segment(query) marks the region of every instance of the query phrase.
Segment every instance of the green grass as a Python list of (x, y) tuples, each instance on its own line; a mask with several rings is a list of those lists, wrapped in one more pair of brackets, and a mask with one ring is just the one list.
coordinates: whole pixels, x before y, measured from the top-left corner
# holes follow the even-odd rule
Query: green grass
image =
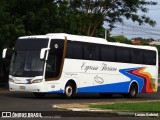
[(107, 104), (93, 105), (89, 105), (89, 107), (93, 108), (106, 109), (119, 110), (124, 111), (128, 110), (131, 111), (146, 112), (160, 112), (160, 102), (139, 102), (137, 103), (119, 103)]
[(158, 80), (158, 83), (160, 83), (160, 77)]

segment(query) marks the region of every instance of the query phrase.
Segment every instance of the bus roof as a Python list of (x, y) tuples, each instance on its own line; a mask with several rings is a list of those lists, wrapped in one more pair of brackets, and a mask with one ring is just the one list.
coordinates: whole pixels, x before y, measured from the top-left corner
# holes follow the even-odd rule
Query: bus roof
[(157, 51), (156, 47), (149, 46), (135, 45), (131, 45), (122, 43), (114, 42), (109, 42), (106, 40), (102, 38), (92, 37), (88, 36), (74, 35), (63, 33), (48, 33), (50, 34), (43, 35), (39, 35), (27, 36), (19, 37), (19, 39), (37, 38), (41, 38), (56, 39), (65, 39), (63, 38), (67, 37), (67, 40), (76, 41), (86, 42), (91, 43), (103, 44), (108, 45), (118, 46), (125, 47), (133, 48), (144, 49)]

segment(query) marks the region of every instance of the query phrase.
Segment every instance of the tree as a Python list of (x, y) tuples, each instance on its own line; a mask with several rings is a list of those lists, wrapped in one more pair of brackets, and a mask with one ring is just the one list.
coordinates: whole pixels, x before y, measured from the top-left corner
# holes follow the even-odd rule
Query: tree
[(115, 40), (117, 41), (115, 42), (125, 43), (127, 44), (131, 44), (131, 41), (127, 39), (124, 35), (118, 35), (120, 36), (115, 36), (111, 37)]
[(60, 21), (56, 19), (57, 13), (57, 7), (56, 3), (53, 2), (53, 0), (1, 0), (0, 9), (0, 33), (0, 41), (3, 45), (3, 47), (13, 47), (14, 44), (16, 39), (20, 36), (28, 35), (41, 34), (45, 34), (50, 32), (54, 32), (58, 23), (55, 21)]
[[(45, 34), (50, 32), (54, 32), (57, 26), (57, 22), (55, 21), (60, 21), (56, 19), (57, 17), (57, 7), (56, 2), (55, 4), (53, 0), (1, 0), (0, 9), (0, 56), (3, 48), (7, 47), (11, 48), (14, 46), (16, 39), (20, 36), (28, 35), (41, 34)], [(8, 70), (6, 69), (9, 65), (8, 61), (3, 61), (0, 59), (1, 66), (0, 67), (0, 80), (2, 77), (2, 80), (7, 80), (8, 72)]]
[(144, 24), (145, 23), (150, 25), (153, 26), (157, 23), (148, 17), (144, 15), (138, 15), (137, 12), (140, 11), (147, 14), (148, 10), (146, 7), (146, 5), (155, 5), (158, 3), (152, 1), (148, 2), (144, 0), (68, 0), (69, 2), (69, 7), (74, 11), (78, 11), (79, 18), (78, 21), (79, 27), (78, 27), (80, 34), (82, 34), (92, 36), (94, 35), (98, 27), (99, 27), (102, 25), (103, 21), (105, 21), (109, 23), (110, 28), (111, 30), (116, 22), (120, 22), (122, 23), (124, 18), (130, 19), (135, 22), (137, 21), (140, 25)]

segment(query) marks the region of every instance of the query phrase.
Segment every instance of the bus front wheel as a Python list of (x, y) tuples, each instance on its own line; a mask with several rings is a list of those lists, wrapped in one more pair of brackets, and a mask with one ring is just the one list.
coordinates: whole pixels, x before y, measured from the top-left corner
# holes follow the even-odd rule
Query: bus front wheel
[(73, 97), (73, 96), (75, 93), (75, 89), (73, 84), (71, 83), (67, 83), (65, 87), (65, 91), (64, 96), (65, 98), (69, 98)]

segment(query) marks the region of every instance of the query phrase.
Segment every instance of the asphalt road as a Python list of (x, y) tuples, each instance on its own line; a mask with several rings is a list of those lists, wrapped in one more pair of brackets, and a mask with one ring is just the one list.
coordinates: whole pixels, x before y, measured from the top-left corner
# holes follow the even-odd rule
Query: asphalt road
[[(53, 105), (57, 104), (61, 104), (80, 103), (94, 103), (103, 102), (130, 101), (137, 101), (156, 100), (160, 100), (160, 86), (157, 93), (139, 94), (138, 93), (137, 98), (133, 99), (123, 98), (122, 96), (118, 95), (116, 95), (110, 98), (102, 98), (97, 94), (79, 94), (74, 97), (75, 98), (69, 99), (63, 99), (61, 96), (57, 95), (46, 95), (46, 97), (42, 99), (37, 99), (32, 93), (20, 92), (10, 92), (8, 89), (0, 88), (0, 111), (50, 111), (59, 112), (59, 110), (53, 108)], [(75, 118), (77, 116), (75, 115), (81, 116), (85, 114), (79, 112), (75, 113), (70, 112), (69, 115), (68, 113), (64, 113), (71, 117), (73, 114)], [(93, 116), (97, 116), (97, 114), (96, 113), (92, 114), (88, 114), (86, 112), (85, 115), (89, 117)], [(98, 114), (98, 116), (105, 116), (107, 115), (102, 114)], [(114, 119), (114, 118), (111, 114), (112, 119)], [(109, 113), (107, 116), (110, 116)], [(126, 119), (128, 118), (127, 116)]]

